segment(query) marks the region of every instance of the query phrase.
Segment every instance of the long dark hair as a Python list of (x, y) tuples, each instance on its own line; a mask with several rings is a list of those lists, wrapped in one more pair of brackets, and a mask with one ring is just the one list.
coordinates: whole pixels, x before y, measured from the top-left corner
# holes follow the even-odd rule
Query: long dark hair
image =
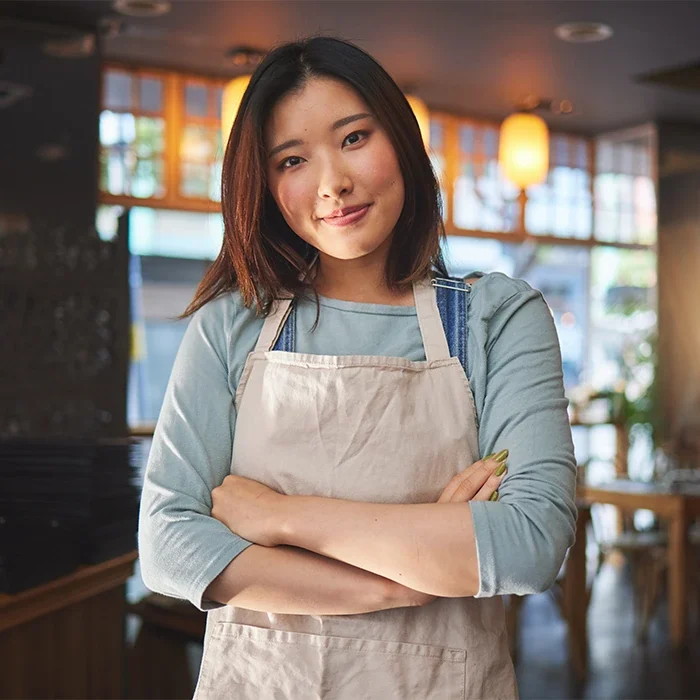
[(243, 96), (225, 151), (222, 176), (222, 207), (224, 223), (224, 239), (221, 251), (200, 282), (193, 300), (180, 318), (188, 317), (208, 302), (230, 290), (239, 289), (246, 307), (255, 303), (258, 315), (266, 314), (272, 302), (284, 292), (297, 294), (310, 290), (308, 276), (318, 252), (295, 234), (285, 221), (267, 186), (264, 128), (275, 104), (286, 94), (301, 90), (310, 78), (326, 77), (343, 81), (358, 93), (387, 134), (396, 152), (404, 182), (404, 206), (396, 225), (386, 264), (385, 277), (390, 289), (397, 290), (428, 275), (433, 270), (447, 277), (440, 246), (445, 234), (439, 203), (439, 185), (423, 143), (419, 127), (409, 103), (392, 78), (374, 58), (351, 42), (329, 36), (315, 36), (280, 45), (269, 52), (257, 67)]

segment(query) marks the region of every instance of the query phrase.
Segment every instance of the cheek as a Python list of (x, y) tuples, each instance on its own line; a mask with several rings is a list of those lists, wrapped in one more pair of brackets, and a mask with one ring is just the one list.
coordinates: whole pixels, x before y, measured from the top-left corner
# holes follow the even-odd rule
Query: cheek
[(371, 182), (367, 184), (375, 191), (395, 192), (398, 197), (403, 191), (403, 180), (398, 162), (392, 148), (386, 148), (379, 151), (373, 161), (374, 166), (371, 170)]
[(286, 219), (294, 219), (304, 216), (304, 211), (308, 210), (309, 203), (313, 204), (313, 195), (314, 191), (310, 183), (301, 177), (289, 177), (277, 185), (274, 196), (280, 210), (284, 214)]

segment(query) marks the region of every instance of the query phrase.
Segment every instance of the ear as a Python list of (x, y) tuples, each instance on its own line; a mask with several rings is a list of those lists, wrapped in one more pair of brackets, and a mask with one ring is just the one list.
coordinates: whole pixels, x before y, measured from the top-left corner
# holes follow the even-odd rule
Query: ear
[(464, 279), (464, 283), (465, 282), (469, 284), (473, 284), (480, 279), (482, 278), (478, 277), (471, 277), (473, 278)]

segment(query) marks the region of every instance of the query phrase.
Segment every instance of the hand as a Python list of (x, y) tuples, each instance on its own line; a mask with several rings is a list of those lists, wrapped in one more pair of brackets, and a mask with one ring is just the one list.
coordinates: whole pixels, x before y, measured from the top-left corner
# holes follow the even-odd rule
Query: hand
[[(504, 454), (492, 455), (476, 462), (466, 469), (453, 477), (441, 494), (438, 503), (453, 502), (467, 502), (473, 500), (485, 501), (498, 499), (498, 488), (506, 474), (507, 468), (499, 475), (495, 474), (499, 467), (506, 464), (505, 460), (509, 453), (504, 449)], [(414, 605), (422, 606), (435, 600), (437, 596), (415, 591), (413, 596)], [(502, 458), (501, 462), (495, 461), (497, 456)]]
[[(437, 503), (450, 502), (467, 502), (473, 500), (482, 501), (498, 499), (498, 489), (507, 472), (507, 465), (508, 449), (478, 461), (463, 471), (456, 474), (443, 491)], [(496, 475), (496, 471), (505, 466), (501, 474)]]
[(271, 547), (280, 544), (277, 524), (286, 496), (256, 481), (235, 475), (227, 475), (220, 486), (212, 490), (212, 516), (224, 524), (234, 533), (256, 544)]

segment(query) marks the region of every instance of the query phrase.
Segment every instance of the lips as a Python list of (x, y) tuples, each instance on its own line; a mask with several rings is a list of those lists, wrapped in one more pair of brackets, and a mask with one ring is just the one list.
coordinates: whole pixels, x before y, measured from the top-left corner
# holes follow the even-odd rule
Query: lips
[(323, 218), (326, 220), (333, 218), (339, 218), (347, 216), (347, 215), (358, 211), (370, 205), (366, 203), (359, 205), (346, 207), (335, 211)]
[(343, 211), (348, 213), (345, 213), (341, 216), (328, 217), (322, 220), (327, 224), (333, 226), (344, 226), (355, 223), (360, 220), (365, 216), (371, 205), (368, 204), (357, 207), (349, 207)]

